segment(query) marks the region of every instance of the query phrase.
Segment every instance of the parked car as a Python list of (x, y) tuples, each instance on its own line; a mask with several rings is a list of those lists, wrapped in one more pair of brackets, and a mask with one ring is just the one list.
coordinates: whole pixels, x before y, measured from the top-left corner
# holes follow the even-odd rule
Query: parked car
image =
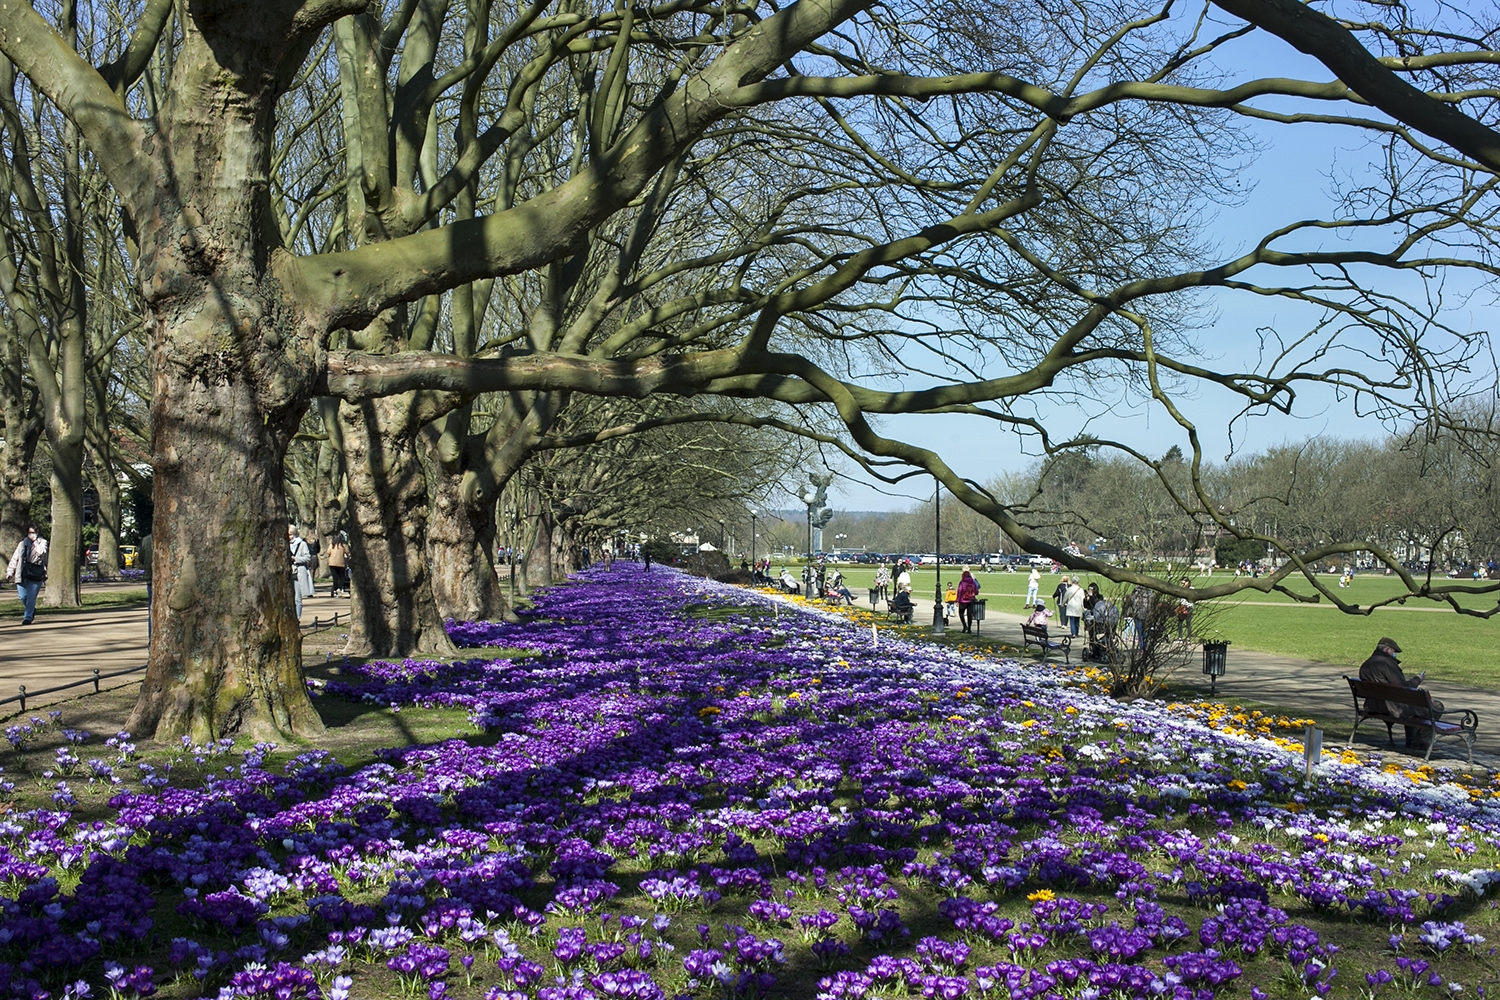
[(134, 568), (137, 554), (137, 550), (136, 546), (130, 545), (123, 545), (119, 547), (122, 568)]
[(98, 551), (97, 546), (90, 545), (85, 547), (84, 554), (85, 565), (89, 567), (96, 567), (98, 562)]

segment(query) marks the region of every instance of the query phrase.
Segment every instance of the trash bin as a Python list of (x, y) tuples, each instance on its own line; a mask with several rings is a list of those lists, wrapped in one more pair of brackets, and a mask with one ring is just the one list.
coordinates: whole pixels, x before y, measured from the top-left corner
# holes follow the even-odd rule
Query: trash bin
[(1218, 677), (1225, 675), (1226, 670), (1228, 641), (1221, 641), (1209, 642), (1205, 641), (1203, 645), (1203, 674), (1210, 677), (1211, 683), (1211, 696), (1215, 693), (1216, 681)]

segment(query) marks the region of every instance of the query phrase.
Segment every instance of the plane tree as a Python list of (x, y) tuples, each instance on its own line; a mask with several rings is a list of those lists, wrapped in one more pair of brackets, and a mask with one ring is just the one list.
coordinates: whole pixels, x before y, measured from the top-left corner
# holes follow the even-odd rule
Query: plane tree
[[(415, 204), (399, 197), (409, 173), (371, 179), (365, 197), (389, 195), (407, 228), (335, 253), (295, 254), (284, 243), (272, 204), (271, 177), (279, 101), (293, 86), (326, 30), (345, 18), (374, 17), (366, 3), (194, 4), (175, 17), (172, 3), (150, 2), (118, 55), (96, 67), (29, 4), (0, 10), (0, 47), (34, 86), (68, 116), (116, 193), (138, 252), (137, 273), (157, 352), (152, 409), (157, 590), (151, 662), (131, 725), (137, 732), (201, 737), (227, 730), (312, 735), (322, 727), (300, 681), (300, 636), (290, 610), (284, 552), (282, 454), (324, 376), (330, 338), (337, 330), (356, 338), (353, 346), (412, 347), (398, 319), (405, 304), (496, 275), (521, 272), (563, 257), (583, 235), (636, 198), (662, 168), (733, 108), (721, 96), (763, 79), (840, 23), (860, 14), (861, 3), (804, 3), (761, 18), (733, 8), (628, 7), (581, 18), (578, 12), (535, 5), (449, 73), (462, 79), (492, 67), (517, 39), (545, 30), (565, 54), (570, 31), (582, 45), (673, 47), (653, 29), (682, 12), (684, 37), (704, 42), (674, 60), (679, 69), (648, 95), (614, 142), (581, 152), (590, 163), (570, 180), (510, 208), (437, 224), (438, 208), (458, 197), (487, 144), (505, 139), (527, 113), (523, 102), (490, 124), (485, 142), (422, 190)], [(424, 45), (434, 4), (407, 3), (383, 20), (368, 50), (383, 74), (395, 48)], [(170, 68), (149, 107), (129, 95), (129, 85), (160, 45), (170, 49)], [(388, 150), (377, 126), (361, 155), (378, 157)], [(439, 76), (412, 97), (455, 84)], [(362, 98), (372, 104), (381, 92), (372, 86)], [(367, 231), (385, 220), (369, 211)], [(358, 406), (388, 391), (348, 400)]]
[(642, 400), (585, 398), (573, 406), (535, 446), (533, 457), (518, 473), (548, 513), (545, 526), (540, 521), (527, 554), (528, 579), (533, 584), (578, 567), (578, 555), (585, 546), (596, 556), (605, 540), (636, 539), (643, 533), (660, 538), (696, 527), (716, 541), (720, 535), (709, 526), (734, 523), (746, 497), (769, 493), (807, 461), (814, 447), (810, 430), (793, 413), (750, 412), (734, 401), (710, 398), (690, 401), (663, 396)]

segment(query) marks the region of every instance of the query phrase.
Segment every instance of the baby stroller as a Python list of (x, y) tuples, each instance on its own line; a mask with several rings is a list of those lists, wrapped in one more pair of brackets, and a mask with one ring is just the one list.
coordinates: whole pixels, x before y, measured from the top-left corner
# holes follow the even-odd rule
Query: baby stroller
[(1108, 600), (1099, 600), (1085, 616), (1085, 624), (1087, 631), (1087, 644), (1084, 657), (1086, 661), (1109, 662), (1115, 652), (1118, 642), (1118, 632), (1119, 618), (1118, 611)]

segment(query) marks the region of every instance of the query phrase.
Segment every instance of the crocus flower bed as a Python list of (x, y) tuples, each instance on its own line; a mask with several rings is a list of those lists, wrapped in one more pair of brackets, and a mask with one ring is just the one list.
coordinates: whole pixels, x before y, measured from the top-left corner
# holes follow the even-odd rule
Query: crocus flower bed
[(867, 627), (677, 573), (621, 564), (543, 593), (521, 625), (453, 624), (460, 642), (534, 650), (527, 658), (351, 666), (318, 696), (357, 700), (377, 711), (463, 711), (472, 725), (469, 737), (383, 750), (376, 761), (349, 769), (318, 749), (289, 756), (267, 745), (185, 747), (202, 779), (181, 783), (121, 733), (104, 741), (43, 718), (7, 730), (12, 760), (48, 754), (0, 820), (0, 988), (16, 997), (186, 996), (332, 998), (399, 995), (472, 998), (871, 997), (1150, 998), (1479, 995), (1493, 985), (1498, 808), (1487, 790), (1328, 756), (1314, 785), (1300, 783), (1301, 757), (1222, 710), (1116, 703), (1082, 689), (1073, 673), (885, 639), (875, 644)]

